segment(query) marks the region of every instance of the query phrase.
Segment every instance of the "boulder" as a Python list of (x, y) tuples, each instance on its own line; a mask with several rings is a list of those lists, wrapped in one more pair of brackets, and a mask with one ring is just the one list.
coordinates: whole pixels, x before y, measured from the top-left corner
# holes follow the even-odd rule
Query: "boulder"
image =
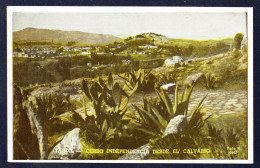
[(170, 99), (172, 100), (170, 101), (173, 101), (175, 93), (176, 83), (168, 83), (163, 85), (160, 87), (160, 88), (164, 90), (168, 91)]
[(238, 60), (240, 64), (239, 68), (241, 69), (245, 69), (248, 68), (248, 44), (247, 39), (241, 42), (242, 43), (241, 47), (242, 55), (240, 59)]
[(176, 134), (180, 132), (186, 127), (188, 123), (187, 120), (187, 116), (183, 115), (178, 115), (171, 119), (166, 128), (163, 134), (164, 138), (165, 137), (171, 134)]
[(81, 154), (81, 150), (80, 135), (80, 128), (75, 128), (66, 134), (62, 140), (62, 141), (57, 144), (50, 153), (48, 159), (53, 160), (68, 160), (79, 159)]
[(172, 60), (174, 61), (172, 62), (179, 63), (183, 61), (185, 60), (180, 56), (173, 56)]
[(173, 58), (171, 59), (166, 59), (164, 63), (165, 63), (166, 67), (179, 67), (181, 62), (185, 61), (184, 60), (182, 57), (178, 56), (173, 56)]
[(44, 115), (43, 117), (42, 113), (36, 113), (35, 110), (34, 106), (32, 102), (30, 102), (28, 106), (28, 114), (27, 114), (29, 119), (32, 130), (36, 135), (38, 140), (40, 153), (41, 157), (40, 156), (41, 160), (46, 160), (48, 156), (48, 143), (45, 126), (44, 123)]
[(187, 76), (184, 82), (185, 86), (187, 84), (189, 84), (193, 82), (199, 82), (201, 79), (203, 74), (200, 72), (192, 74), (188, 76)]
[(166, 59), (164, 63), (165, 63), (166, 67), (174, 67), (175, 66), (175, 62), (171, 59)]

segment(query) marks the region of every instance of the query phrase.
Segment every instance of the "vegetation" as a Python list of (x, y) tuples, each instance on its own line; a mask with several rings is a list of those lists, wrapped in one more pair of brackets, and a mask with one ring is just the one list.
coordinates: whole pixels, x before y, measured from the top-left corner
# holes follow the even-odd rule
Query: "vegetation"
[[(135, 105), (133, 105), (136, 109), (139, 115), (139, 118), (134, 117), (136, 124), (137, 122), (136, 130), (141, 131), (148, 136), (152, 138), (159, 137), (157, 136), (162, 136), (169, 122), (172, 118), (176, 116), (181, 115), (187, 116), (188, 106), (192, 91), (195, 85), (194, 82), (191, 86), (187, 85), (186, 86), (182, 94), (183, 95), (179, 95), (178, 84), (175, 89), (175, 93), (173, 103), (170, 98), (170, 97), (165, 90), (156, 90), (156, 91), (160, 99), (156, 99), (145, 97), (143, 99), (143, 106), (144, 107), (140, 108)], [(190, 129), (194, 129), (193, 128), (196, 122), (199, 122), (197, 118), (193, 118), (199, 114), (197, 114), (200, 109), (201, 104), (205, 98), (204, 98), (193, 111), (192, 117), (190, 120)], [(181, 97), (181, 99), (178, 98)]]
[(241, 41), (243, 40), (244, 34), (242, 33), (237, 33), (234, 38), (234, 48), (235, 50), (239, 50), (241, 47)]
[(173, 83), (177, 82), (177, 73), (172, 71), (168, 72), (166, 74), (166, 72), (161, 74), (157, 76), (157, 82), (155, 84), (155, 88), (157, 89), (161, 88), (159, 87), (161, 86), (168, 83)]
[[(83, 98), (82, 101), (83, 111), (86, 116), (85, 118), (76, 111), (72, 111), (74, 116), (71, 121), (62, 117), (61, 119), (66, 122), (73, 123), (77, 127), (81, 128), (81, 134), (83, 138), (82, 142), (83, 146), (81, 158), (85, 159), (89, 159), (94, 157), (83, 151), (89, 148), (99, 148), (103, 149), (112, 146), (115, 148), (128, 148), (132, 145), (131, 141), (134, 139), (131, 134), (131, 128), (129, 125), (130, 120), (124, 118), (125, 114), (127, 110), (127, 104), (131, 95), (135, 92), (138, 87), (138, 83), (132, 91), (132, 92), (128, 94), (121, 88), (119, 84), (114, 82), (111, 73), (108, 77), (108, 84), (105, 84), (103, 80), (99, 77), (99, 81), (92, 84), (88, 84), (84, 79), (82, 82), (82, 94)], [(91, 106), (94, 111), (88, 111), (86, 106)]]
[[(157, 149), (167, 149), (170, 151), (175, 151), (175, 153), (161, 154), (160, 155), (156, 154), (151, 154), (151, 159), (198, 159), (196, 158), (206, 159), (211, 158), (216, 159), (220, 158), (227, 159), (247, 159), (247, 150), (246, 143), (240, 143), (241, 140), (247, 140), (241, 137), (234, 138), (234, 136), (238, 136), (240, 135), (230, 133), (230, 131), (225, 132), (225, 134), (222, 134), (222, 131), (210, 126), (208, 129), (204, 128), (204, 132), (196, 135), (190, 135), (189, 132), (184, 131), (180, 133), (175, 135), (171, 135), (161, 140), (152, 141), (152, 148)], [(241, 152), (242, 148), (246, 153)], [(231, 147), (229, 142), (233, 142), (232, 143)]]
[(216, 78), (214, 74), (206, 73), (207, 74), (203, 74), (202, 77), (202, 83), (206, 89), (210, 90), (211, 89), (215, 89), (216, 87), (217, 78)]
[(156, 78), (155, 77), (150, 71), (148, 72), (144, 70), (142, 70), (134, 71), (134, 67), (132, 65), (130, 72), (126, 72), (123, 77), (119, 75), (119, 77), (125, 80), (125, 83), (127, 87), (131, 90), (133, 90), (137, 84), (138, 86), (137, 90), (139, 91), (143, 91), (150, 90), (154, 88), (154, 83)]
[[(28, 88), (22, 88), (14, 84), (14, 159), (39, 159), (41, 154), (39, 139), (37, 139), (37, 132), (34, 132), (28, 116), (30, 109), (38, 116), (44, 126), (45, 136), (49, 153), (65, 134), (73, 128), (80, 128), (80, 138), (82, 150), (80, 159), (119, 159), (123, 153), (111, 154), (105, 152), (101, 154), (90, 154), (87, 149), (135, 149), (149, 142), (151, 149), (149, 159), (194, 159), (203, 158), (226, 159), (247, 159), (247, 113), (233, 116), (212, 116), (208, 114), (202, 104), (207, 97), (202, 98), (193, 110), (190, 106), (190, 101), (194, 89), (206, 90), (195, 85), (195, 81), (184, 85), (187, 76), (199, 72), (203, 73), (201, 83), (206, 89), (223, 89), (237, 84), (239, 89), (247, 87), (247, 69), (239, 69), (239, 60), (245, 51), (234, 51), (212, 57), (197, 58), (178, 67), (162, 67), (163, 71), (152, 71), (152, 68), (161, 66), (164, 59), (176, 55), (191, 57), (203, 56), (229, 51), (232, 39), (199, 41), (180, 39), (169, 40), (169, 42), (159, 42), (144, 34), (138, 36), (120, 40), (116, 42), (99, 45), (96, 49), (92, 49), (90, 55), (84, 56), (76, 52), (74, 56), (63, 58), (25, 58), (13, 57), (14, 83)], [(185, 128), (173, 135), (164, 136), (164, 132), (171, 119), (181, 114), (188, 120)], [(176, 83), (174, 97), (159, 86), (168, 83)], [(152, 150), (167, 149), (171, 151), (178, 151), (158, 155)], [(187, 149), (207, 149), (203, 152), (197, 153), (191, 152), (187, 153)], [(41, 88), (49, 88), (51, 94), (42, 94)], [(144, 57), (131, 51), (147, 51)], [(60, 82), (78, 78), (83, 79), (55, 84), (54, 82)], [(61, 53), (65, 49), (59, 44), (55, 44)], [(71, 99), (68, 95), (79, 96), (80, 93), (80, 98)], [(232, 153), (232, 149), (242, 150), (238, 153)], [(132, 63), (123, 63), (122, 60), (130, 60)], [(52, 42), (42, 44), (38, 45), (52, 45)], [(28, 86), (36, 83), (43, 84), (35, 86)], [(96, 54), (100, 51), (105, 51), (105, 54)], [(150, 46), (157, 46), (157, 49), (151, 49)], [(30, 45), (36, 45), (33, 41)], [(71, 43), (72, 46), (79, 45)]]
[[(13, 41), (13, 50), (17, 52), (22, 52), (24, 47), (52, 47), (60, 53), (70, 55), (69, 57), (55, 58), (13, 58), (14, 82), (21, 86), (26, 86), (54, 82), (61, 82), (65, 80), (69, 80), (84, 77), (89, 77), (93, 78), (102, 74), (129, 72), (132, 65), (138, 68), (134, 69), (141, 69), (154, 68), (162, 65), (165, 58), (170, 58), (174, 55), (179, 55), (185, 57), (195, 57), (215, 54), (230, 51), (230, 46), (234, 43), (239, 43), (239, 37), (236, 38), (235, 42), (231, 39), (215, 40), (201, 41), (182, 39), (178, 39), (170, 40), (169, 43), (159, 42), (153, 38), (143, 34), (144, 35), (135, 36), (102, 45), (86, 44), (80, 44), (73, 41), (65, 42), (37, 41)], [(70, 46), (74, 47), (87, 46), (85, 45), (92, 47), (89, 49), (90, 55), (82, 55), (83, 49), (78, 49), (74, 51), (65, 51), (64, 46)], [(122, 65), (122, 60), (131, 60), (131, 65)], [(88, 65), (90, 62), (96, 69)], [(154, 34), (156, 36), (160, 36), (162, 35)], [(151, 46), (156, 48), (148, 48)], [(114, 64), (113, 66), (109, 64)]]

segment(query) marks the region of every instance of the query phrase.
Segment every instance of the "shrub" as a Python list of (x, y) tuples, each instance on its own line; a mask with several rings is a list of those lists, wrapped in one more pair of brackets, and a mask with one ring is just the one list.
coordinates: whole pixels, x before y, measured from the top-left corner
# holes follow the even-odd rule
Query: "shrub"
[(154, 75), (150, 73), (152, 72), (151, 71), (147, 72), (146, 70), (142, 69), (143, 70), (134, 71), (134, 69), (132, 65), (130, 72), (126, 72), (124, 76), (121, 76), (119, 75), (120, 78), (124, 79), (126, 86), (131, 90), (138, 84), (137, 92), (138, 91), (143, 91), (151, 89), (155, 88), (154, 87), (155, 79), (156, 79)]
[(202, 77), (202, 84), (205, 88), (209, 90), (211, 89), (215, 89), (216, 87), (217, 78), (216, 78), (214, 74), (206, 73), (207, 74), (203, 74)]

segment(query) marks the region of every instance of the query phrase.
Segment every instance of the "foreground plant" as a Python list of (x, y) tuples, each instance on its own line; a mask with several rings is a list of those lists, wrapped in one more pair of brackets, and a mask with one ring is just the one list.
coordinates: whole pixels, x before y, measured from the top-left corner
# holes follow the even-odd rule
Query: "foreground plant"
[(213, 125), (208, 123), (208, 127), (200, 128), (200, 131), (196, 134), (186, 129), (184, 131), (177, 134), (168, 136), (164, 138), (160, 138), (154, 139), (150, 141), (151, 149), (167, 149), (171, 152), (160, 154), (161, 155), (151, 153), (149, 159), (207, 159), (211, 158), (216, 159), (247, 159), (247, 144), (246, 139), (242, 138), (240, 134), (236, 134), (236, 139), (234, 133), (230, 133), (230, 129), (222, 128), (224, 129), (218, 129)]
[(46, 95), (35, 97), (35, 100), (29, 102), (28, 109), (28, 113), (31, 125), (38, 138), (40, 150), (42, 157), (42, 159), (47, 159), (48, 155), (52, 148), (56, 145), (57, 141), (51, 142), (48, 141), (51, 137), (58, 133), (64, 132), (64, 133), (73, 128), (71, 125), (65, 124), (60, 121), (59, 118), (60, 115), (66, 112), (73, 110), (74, 108), (70, 102), (69, 97), (59, 96), (61, 97), (56, 97), (50, 94), (51, 95)]
[[(107, 85), (101, 78), (99, 81), (92, 84), (88, 84), (84, 79), (82, 82), (82, 112), (79, 110), (74, 110), (72, 117), (62, 117), (61, 119), (68, 122), (73, 123), (76, 127), (80, 127), (82, 137), (87, 143), (84, 142), (85, 146), (84, 149), (91, 148), (97, 148), (99, 149), (106, 148), (109, 146), (113, 146), (114, 148), (119, 145), (123, 146), (127, 144), (131, 138), (131, 128), (129, 125), (130, 119), (127, 119), (124, 117), (127, 110), (127, 104), (131, 95), (137, 90), (138, 84), (134, 87), (131, 93), (127, 94), (118, 83), (114, 82), (111, 73), (108, 77), (108, 81)], [(91, 159), (91, 156), (83, 151), (82, 152), (82, 158), (87, 158)]]
[(169, 73), (165, 73), (158, 76), (156, 80), (157, 80), (155, 84), (155, 88), (157, 89), (161, 88), (159, 87), (161, 86), (168, 83), (175, 83), (177, 80), (177, 74), (174, 72), (167, 72)]
[(217, 87), (215, 86), (217, 81), (217, 76), (216, 78), (214, 74), (206, 73), (207, 74), (203, 74), (202, 77), (202, 86), (203, 84), (205, 88), (209, 90), (214, 89)]
[(137, 71), (135, 71), (133, 67), (132, 65), (130, 72), (126, 72), (124, 76), (121, 76), (119, 75), (120, 78), (124, 79), (126, 86), (131, 90), (133, 90), (136, 85), (138, 84), (137, 92), (138, 91), (142, 91), (146, 90), (153, 89), (154, 85), (155, 77), (151, 72), (152, 71), (147, 71), (143, 69), (142, 70), (140, 69)]
[[(184, 90), (182, 94), (179, 93), (179, 86), (177, 85), (175, 89), (175, 93), (173, 102), (172, 103), (170, 97), (166, 90), (161, 89), (156, 91), (159, 98), (144, 97), (143, 101), (144, 103), (142, 108), (138, 107), (135, 105), (133, 105), (141, 118), (136, 117), (132, 117), (138, 125), (134, 128), (137, 130), (145, 133), (152, 138), (162, 136), (170, 120), (176, 116), (181, 115), (187, 116), (188, 109), (191, 96), (195, 83), (190, 84), (192, 85), (186, 85)], [(196, 108), (192, 112), (190, 120), (188, 121), (188, 125), (186, 129), (188, 129), (191, 131), (196, 132), (196, 130), (201, 128), (204, 124), (204, 119), (202, 119), (202, 114), (200, 113), (201, 109), (201, 105), (205, 98), (205, 96), (198, 104)]]

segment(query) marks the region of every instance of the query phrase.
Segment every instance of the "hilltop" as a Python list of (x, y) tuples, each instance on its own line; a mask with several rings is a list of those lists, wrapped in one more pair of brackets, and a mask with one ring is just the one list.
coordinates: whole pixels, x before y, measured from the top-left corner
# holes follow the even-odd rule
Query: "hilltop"
[(48, 41), (59, 42), (74, 41), (80, 43), (88, 43), (97, 44), (106, 43), (118, 40), (121, 38), (108, 34), (99, 34), (91, 33), (76, 31), (72, 31), (54, 30), (46, 29), (30, 28), (26, 28), (24, 29), (19, 31), (13, 32), (13, 40), (32, 41)]
[(134, 36), (130, 36), (126, 38), (119, 40), (117, 40), (117, 42), (121, 42), (136, 41), (146, 40), (146, 42), (150, 43), (165, 44), (169, 43), (169, 38), (163, 35), (151, 32), (147, 33), (145, 33), (136, 35)]

